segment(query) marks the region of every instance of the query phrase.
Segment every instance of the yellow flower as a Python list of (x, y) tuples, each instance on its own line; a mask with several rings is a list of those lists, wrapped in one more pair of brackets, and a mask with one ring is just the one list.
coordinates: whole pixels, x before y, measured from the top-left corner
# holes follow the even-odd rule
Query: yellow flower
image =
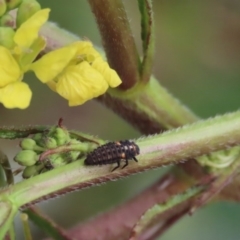
[(32, 94), (27, 84), (21, 82), (22, 74), (18, 64), (9, 51), (9, 50), (4, 47), (0, 46), (0, 97), (0, 101), (5, 107), (9, 108), (13, 108), (17, 107), (22, 109), (27, 107), (29, 104), (31, 97)]
[(103, 76), (96, 70), (92, 68), (88, 62), (85, 61), (75, 66), (69, 66), (66, 70), (61, 76), (56, 84), (56, 91), (63, 97), (69, 101), (69, 106), (76, 106), (82, 104), (87, 101), (93, 98), (103, 94), (107, 91), (108, 85)]
[(29, 106), (32, 94), (30, 89), (27, 84), (21, 81), (24, 73), (29, 70), (29, 66), (39, 53), (44, 47), (45, 43), (44, 39), (38, 36), (39, 31), (41, 26), (47, 21), (50, 9), (44, 9), (37, 12), (21, 25), (17, 30), (13, 38), (15, 44), (13, 49), (9, 49), (0, 45), (0, 101), (5, 107), (10, 108), (19, 108), (23, 109)]
[(30, 89), (26, 83), (22, 82), (14, 82), (10, 84), (9, 84), (2, 88), (0, 88), (0, 100), (6, 108), (17, 108), (24, 109), (28, 107), (32, 96), (32, 93)]
[(33, 15), (18, 28), (14, 36), (14, 40), (15, 46), (13, 50), (12, 51), (15, 59), (16, 59), (20, 66), (23, 72), (25, 72), (29, 70), (29, 68), (30, 64), (34, 61), (36, 57), (40, 52), (42, 50), (43, 50), (46, 44), (46, 41), (40, 36), (38, 34), (42, 26), (47, 20), (49, 16), (50, 9), (42, 9), (37, 12)]
[(42, 26), (47, 20), (49, 16), (50, 9), (43, 9), (38, 11), (28, 19), (28, 20), (21, 24), (21, 25), (17, 30), (15, 35), (14, 36), (14, 42), (15, 42), (17, 46), (24, 48), (30, 48), (33, 43), (39, 36), (38, 34), (40, 29)]
[(99, 96), (105, 93), (109, 87), (116, 87), (122, 83), (116, 72), (110, 68), (107, 62), (103, 60), (101, 56), (93, 47), (89, 41), (79, 41), (51, 52), (45, 55), (39, 60), (32, 64), (30, 68), (34, 71), (36, 75), (43, 83), (47, 83), (50, 88), (55, 91), (63, 97), (68, 100), (70, 106), (77, 106), (91, 99)]
[(20, 68), (18, 64), (11, 54), (9, 50), (4, 47), (0, 46), (0, 87), (3, 87), (10, 83), (14, 82), (19, 80), (21, 76), (21, 72)]

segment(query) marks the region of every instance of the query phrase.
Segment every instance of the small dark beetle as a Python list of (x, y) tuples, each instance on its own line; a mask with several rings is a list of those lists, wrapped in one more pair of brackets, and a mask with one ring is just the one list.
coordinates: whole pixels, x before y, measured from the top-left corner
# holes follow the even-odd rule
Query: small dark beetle
[(93, 151), (88, 154), (86, 159), (85, 160), (85, 164), (88, 165), (101, 165), (106, 164), (117, 163), (117, 166), (111, 171), (113, 171), (120, 167), (120, 162), (121, 160), (125, 160), (125, 164), (122, 168), (122, 169), (126, 167), (128, 165), (128, 161), (132, 159), (137, 162), (139, 161), (134, 157), (140, 153), (140, 151), (138, 145), (128, 140), (123, 140), (125, 141), (110, 142), (101, 146), (97, 148)]

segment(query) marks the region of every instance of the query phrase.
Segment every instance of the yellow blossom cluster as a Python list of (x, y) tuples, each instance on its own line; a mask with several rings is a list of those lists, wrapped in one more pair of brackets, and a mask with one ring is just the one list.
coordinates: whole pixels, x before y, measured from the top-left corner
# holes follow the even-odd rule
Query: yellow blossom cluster
[(39, 53), (44, 49), (46, 42), (44, 38), (39, 35), (39, 31), (42, 26), (47, 20), (49, 15), (50, 9), (43, 9), (38, 11), (24, 22), (21, 25), (14, 34), (13, 41), (14, 43), (12, 47), (0, 46), (0, 101), (6, 108), (19, 108), (23, 109), (29, 106), (31, 99), (32, 93), (28, 85), (22, 81), (24, 74), (28, 71), (33, 71), (37, 77), (42, 83), (46, 83), (52, 90), (56, 92), (64, 98), (67, 99), (70, 106), (74, 106), (82, 104), (88, 100), (99, 96), (105, 93), (109, 87), (115, 88), (122, 83), (116, 72), (110, 68), (108, 64), (94, 48), (90, 41), (81, 41), (75, 42), (61, 48), (52, 51), (35, 61)]

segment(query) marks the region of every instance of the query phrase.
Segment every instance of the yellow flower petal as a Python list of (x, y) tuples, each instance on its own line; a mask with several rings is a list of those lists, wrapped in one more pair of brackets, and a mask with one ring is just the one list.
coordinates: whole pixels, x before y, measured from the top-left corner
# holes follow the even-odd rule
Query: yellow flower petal
[(32, 93), (30, 89), (26, 83), (20, 82), (15, 82), (10, 84), (9, 84), (5, 87), (0, 89), (0, 100), (6, 108), (17, 108), (24, 109), (28, 107), (29, 106), (32, 94)]
[(14, 37), (14, 41), (15, 43), (23, 48), (29, 48), (33, 42), (38, 36), (39, 31), (42, 26), (47, 20), (49, 16), (50, 9), (43, 9), (37, 12), (21, 25), (17, 30)]
[(0, 87), (3, 87), (10, 83), (14, 82), (19, 80), (21, 76), (21, 71), (18, 64), (15, 60), (11, 54), (9, 50), (4, 47), (0, 46)]
[(54, 51), (52, 51), (45, 55), (37, 61), (32, 64), (29, 69), (30, 69), (35, 72), (36, 76), (44, 83), (51, 81), (60, 74), (73, 58), (75, 56), (77, 49), (76, 47), (69, 46), (67, 47), (61, 48)]
[(56, 87), (56, 91), (63, 97), (69, 101), (69, 106), (74, 106), (82, 104), (88, 100), (103, 94), (107, 91), (108, 85), (102, 76), (86, 62), (83, 62), (77, 65), (68, 67), (65, 73), (61, 75), (58, 82)]
[(45, 48), (46, 44), (46, 42), (44, 38), (40, 36), (33, 42), (33, 44), (31, 46), (31, 50), (26, 52), (19, 57), (19, 61), (18, 61), (20, 65), (22, 70), (25, 72), (27, 72), (29, 69), (32, 63), (36, 58), (41, 51), (42, 50)]
[(92, 66), (92, 67), (98, 71), (98, 72), (102, 74), (106, 81), (108, 82), (109, 86), (113, 88), (119, 86), (122, 82), (118, 75), (117, 74), (115, 70), (111, 69), (106, 61), (105, 61), (101, 58), (97, 58), (93, 61)]
[(78, 41), (71, 44), (72, 46), (77, 47), (77, 50), (76, 57), (81, 60), (81, 57), (82, 55), (84, 59), (82, 60), (85, 60), (89, 62), (92, 62), (95, 58), (100, 57), (101, 57), (100, 53), (96, 50), (94, 48), (91, 42), (89, 41)]
[(48, 82), (47, 83), (48, 86), (52, 91), (56, 92), (56, 82), (54, 81), (50, 81)]

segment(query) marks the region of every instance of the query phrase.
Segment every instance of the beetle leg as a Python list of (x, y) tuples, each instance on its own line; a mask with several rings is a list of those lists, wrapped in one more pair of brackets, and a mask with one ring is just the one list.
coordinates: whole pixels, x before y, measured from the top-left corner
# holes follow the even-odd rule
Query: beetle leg
[(112, 172), (118, 168), (120, 167), (120, 160), (117, 161), (117, 166), (114, 168), (113, 168), (111, 172)]
[(134, 156), (132, 157), (135, 162), (139, 162), (138, 161)]
[(125, 164), (122, 168), (122, 169), (126, 167), (127, 165), (128, 167), (128, 159), (126, 159), (126, 163)]

